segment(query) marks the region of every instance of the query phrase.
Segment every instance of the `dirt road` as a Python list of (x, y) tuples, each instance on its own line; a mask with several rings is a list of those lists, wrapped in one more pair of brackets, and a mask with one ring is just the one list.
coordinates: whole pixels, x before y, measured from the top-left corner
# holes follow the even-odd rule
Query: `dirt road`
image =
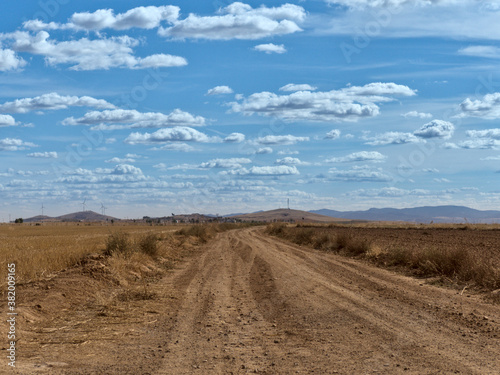
[(185, 290), (179, 316), (169, 335), (170, 344), (158, 374), (223, 373), (242, 373), (251, 372), (277, 374), (306, 373), (328, 374), (333, 373), (352, 374), (381, 373), (432, 374), (441, 373), (500, 374), (500, 309), (456, 293), (431, 286), (347, 259), (296, 247), (262, 235), (257, 229), (226, 232), (172, 282), (175, 287)]
[[(264, 235), (261, 229), (253, 228), (226, 232), (208, 244), (201, 254), (188, 260), (181, 268), (164, 278), (157, 288), (172, 291), (170, 299), (163, 301), (158, 322), (139, 341), (164, 342), (160, 355), (142, 359), (148, 363), (138, 371), (137, 364), (141, 356), (135, 357), (128, 367), (132, 373), (171, 374), (234, 374), (247, 373), (282, 374), (500, 374), (500, 306), (486, 303), (480, 297), (437, 287), (353, 260), (292, 245)], [(125, 349), (118, 358), (123, 367), (107, 366), (104, 373), (124, 373), (128, 356)], [(99, 367), (80, 367), (78, 373), (94, 373)], [(104, 356), (112, 344), (108, 341), (107, 348), (99, 347)], [(69, 368), (61, 373), (74, 373)]]

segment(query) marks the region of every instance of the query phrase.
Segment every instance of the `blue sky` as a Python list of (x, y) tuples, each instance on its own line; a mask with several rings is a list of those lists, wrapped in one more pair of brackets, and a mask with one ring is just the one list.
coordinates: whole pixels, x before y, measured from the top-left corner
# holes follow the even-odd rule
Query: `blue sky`
[(479, 209), (500, 209), (499, 171), (500, 151), (500, 45), (500, 5), (495, 1), (453, 0), (341, 0), (263, 1), (177, 1), (163, 2), (42, 0), (3, 4), (0, 26), (0, 221), (42, 214), (54, 216), (81, 210), (86, 199), (86, 209), (100, 212), (103, 203), (109, 215), (126, 218), (196, 212), (226, 214), (284, 207), (289, 197), (292, 208), (309, 210), (323, 208), (342, 210), (448, 204), (465, 205)]

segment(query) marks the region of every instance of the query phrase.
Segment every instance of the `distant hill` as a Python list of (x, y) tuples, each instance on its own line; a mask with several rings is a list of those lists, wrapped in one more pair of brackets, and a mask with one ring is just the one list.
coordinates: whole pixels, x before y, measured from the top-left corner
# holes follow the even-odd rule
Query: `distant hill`
[(374, 208), (364, 211), (340, 211), (324, 209), (309, 211), (312, 213), (339, 218), (354, 220), (385, 221), (402, 221), (428, 223), (432, 221), (436, 223), (500, 223), (500, 211), (496, 211), (492, 210), (484, 211), (477, 210), (462, 206), (425, 206), (419, 207), (402, 209), (388, 208), (384, 208), (380, 209)]
[(266, 211), (261, 211), (253, 213), (248, 214), (236, 215), (230, 217), (244, 221), (263, 221), (267, 222), (278, 221), (295, 221), (318, 222), (327, 223), (332, 222), (345, 221), (340, 219), (315, 213), (297, 210), (285, 209), (278, 209), (274, 210)]
[(31, 218), (24, 219), (24, 222), (30, 223), (31, 222), (43, 222), (66, 221), (101, 221), (120, 220), (110, 216), (100, 214), (93, 211), (83, 211), (81, 212), (77, 212), (56, 217), (43, 216), (39, 215)]

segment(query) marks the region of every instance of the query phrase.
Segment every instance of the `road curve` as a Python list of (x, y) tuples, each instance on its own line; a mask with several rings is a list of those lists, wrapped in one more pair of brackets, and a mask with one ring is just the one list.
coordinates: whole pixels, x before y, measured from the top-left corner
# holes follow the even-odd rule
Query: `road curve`
[(350, 259), (293, 245), (265, 235), (259, 227), (226, 232), (210, 243), (201, 256), (192, 258), (174, 277), (165, 278), (163, 287), (177, 291), (178, 301), (175, 319), (165, 332), (168, 342), (164, 357), (155, 374), (232, 374), (247, 373), (280, 374), (310, 373), (321, 374), (500, 374), (500, 307), (484, 302), (477, 296), (440, 288)]

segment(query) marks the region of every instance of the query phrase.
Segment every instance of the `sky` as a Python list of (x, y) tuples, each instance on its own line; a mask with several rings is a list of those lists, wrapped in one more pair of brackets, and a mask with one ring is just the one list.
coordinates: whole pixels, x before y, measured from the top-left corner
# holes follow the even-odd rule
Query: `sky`
[(500, 209), (500, 72), (500, 2), (484, 0), (383, 0), (195, 1), (29, 0), (21, 2), (3, 2), (0, 19), (0, 221), (43, 214), (55, 216), (86, 209), (120, 218), (135, 218), (186, 213), (225, 214), (284, 208), (290, 199), (290, 208), (308, 210), (325, 208), (344, 211), (388, 207), (402, 208), (429, 205), (464, 205), (478, 209)]

